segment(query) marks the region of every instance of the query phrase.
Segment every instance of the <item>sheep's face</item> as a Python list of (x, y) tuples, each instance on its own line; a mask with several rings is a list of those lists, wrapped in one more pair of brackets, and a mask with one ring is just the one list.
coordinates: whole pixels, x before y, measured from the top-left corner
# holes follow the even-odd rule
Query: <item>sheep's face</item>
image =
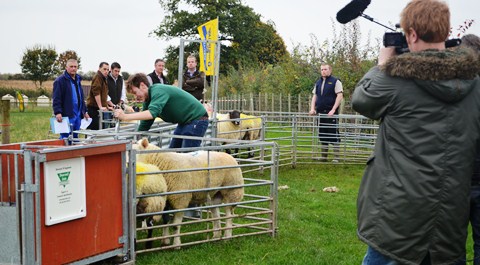
[(136, 206), (136, 213), (139, 214), (146, 213), (146, 209), (148, 208), (148, 201), (144, 199), (137, 199)]
[(232, 110), (234, 111), (229, 112), (229, 116), (232, 121), (233, 124), (238, 126), (239, 124), (240, 126), (240, 117), (241, 113), (237, 110)]
[(164, 210), (166, 204), (166, 200), (165, 196), (156, 196), (154, 197), (148, 197), (140, 199), (138, 201), (136, 205), (136, 213), (139, 214), (148, 213), (159, 212)]
[(146, 138), (142, 138), (141, 140), (137, 141), (138, 142), (132, 145), (132, 149), (139, 150), (156, 150), (160, 149), (159, 147), (149, 143), (148, 139)]

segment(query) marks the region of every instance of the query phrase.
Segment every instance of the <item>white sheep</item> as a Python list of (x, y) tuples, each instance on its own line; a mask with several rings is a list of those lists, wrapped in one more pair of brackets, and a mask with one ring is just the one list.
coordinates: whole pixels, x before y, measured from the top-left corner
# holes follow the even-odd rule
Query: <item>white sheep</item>
[[(251, 141), (260, 139), (261, 135), (262, 123), (262, 119), (259, 117), (248, 115), (241, 113), (240, 117), (241, 119), (241, 123), (240, 125), (242, 133), (240, 140), (249, 140)], [(248, 157), (252, 157), (254, 156), (253, 152), (249, 152)]]
[[(166, 181), (168, 191), (194, 190), (199, 189), (232, 186), (242, 186), (244, 183), (242, 172), (238, 165), (237, 161), (230, 155), (222, 152), (216, 152), (198, 151), (189, 153), (162, 152), (154, 153), (137, 154), (137, 163), (142, 162), (155, 165), (162, 170), (176, 170), (195, 169), (211, 167), (233, 166), (232, 168), (195, 171), (188, 171), (173, 173), (164, 173), (163, 175)], [(218, 205), (222, 203), (234, 203), (239, 202), (243, 199), (244, 191), (243, 187), (218, 190), (206, 192), (198, 192), (167, 195), (167, 205), (174, 209), (184, 209), (188, 207), (189, 203), (204, 204), (210, 197), (212, 205)], [(181, 245), (180, 232), (181, 223), (185, 212), (178, 212), (174, 214), (173, 224), (177, 224), (175, 227), (173, 246), (177, 246)], [(226, 226), (224, 238), (231, 238), (233, 223), (232, 217), (235, 206), (225, 206)], [(211, 208), (212, 216), (215, 220), (213, 221), (214, 233), (213, 238), (220, 238), (222, 234), (220, 230), (221, 226), (219, 218), (220, 214), (218, 207)], [(149, 143), (147, 139), (142, 139), (132, 146), (137, 150), (159, 150), (160, 148)], [(168, 227), (163, 230), (164, 236), (168, 236)], [(165, 239), (164, 243), (169, 242)]]
[[(217, 138), (236, 140), (241, 139), (242, 135), (240, 117), (240, 112), (235, 110), (226, 114), (216, 113), (217, 121)], [(225, 151), (230, 154), (230, 148)], [(222, 142), (223, 145), (229, 142)]]
[[(166, 182), (162, 174), (154, 173), (160, 171), (160, 170), (156, 165), (136, 161), (136, 196), (161, 193), (167, 192), (167, 187)], [(166, 196), (155, 196), (151, 197), (146, 197), (137, 199), (136, 204), (136, 214), (160, 212), (164, 210), (166, 203)], [(158, 222), (161, 217), (157, 215), (152, 218), (147, 218), (147, 226), (153, 226), (153, 220)], [(148, 229), (147, 234), (148, 239), (152, 237), (152, 229)], [(146, 248), (151, 248), (153, 243), (149, 240), (146, 244)], [(138, 174), (140, 173), (146, 173), (144, 174)]]
[[(241, 123), (240, 118), (241, 113), (237, 110), (234, 110), (230, 112), (225, 114), (220, 113), (216, 113), (217, 125), (217, 138), (231, 139), (234, 140), (241, 139), (245, 133), (241, 132), (241, 126), (240, 128)], [(212, 119), (213, 111), (213, 106), (209, 103), (203, 103), (204, 108), (205, 108), (210, 119)]]

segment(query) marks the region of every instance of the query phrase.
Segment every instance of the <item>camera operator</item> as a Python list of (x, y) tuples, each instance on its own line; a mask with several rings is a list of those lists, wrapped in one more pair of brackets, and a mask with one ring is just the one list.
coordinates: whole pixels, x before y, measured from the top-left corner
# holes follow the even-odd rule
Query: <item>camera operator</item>
[(477, 57), (465, 48), (445, 49), (445, 41), (449, 34), (450, 26), (450, 14), (448, 6), (443, 2), (436, 0), (412, 0), (401, 12), (400, 21), (410, 52), (396, 56), (394, 47), (381, 48), (378, 60), (378, 65), (370, 70), (357, 85), (352, 98), (353, 109), (369, 118), (381, 120), (374, 152), (369, 160), (360, 186), (357, 203), (358, 237), (369, 246), (362, 264), (465, 264), (465, 245), (467, 233), (470, 180), (476, 151), (479, 145), (480, 119), (480, 80), (477, 75), (479, 66)]

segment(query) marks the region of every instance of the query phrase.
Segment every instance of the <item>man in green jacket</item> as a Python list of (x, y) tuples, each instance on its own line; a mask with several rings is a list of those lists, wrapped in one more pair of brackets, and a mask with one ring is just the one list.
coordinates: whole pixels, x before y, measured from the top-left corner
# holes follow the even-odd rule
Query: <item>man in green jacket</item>
[(377, 66), (371, 69), (357, 85), (352, 98), (353, 109), (369, 118), (381, 120), (374, 152), (369, 159), (360, 187), (357, 202), (358, 237), (369, 246), (363, 264), (465, 264), (465, 245), (467, 233), (470, 180), (480, 132), (480, 82), (478, 75), (479, 63), (477, 57), (465, 49), (446, 50), (444, 42), (449, 35), (450, 25), (450, 13), (447, 5), (437, 0), (413, 0), (402, 10), (400, 23), (404, 32), (410, 52), (398, 55), (392, 47), (381, 48)]
[[(141, 73), (130, 76), (127, 82), (127, 92), (134, 94), (138, 100), (144, 101), (143, 107), (143, 111), (139, 112), (126, 114), (120, 109), (115, 110), (114, 115), (115, 117), (125, 121), (134, 120), (141, 120), (138, 131), (148, 131), (153, 123), (155, 118), (159, 116), (164, 122), (178, 123), (177, 127), (174, 132), (174, 135), (178, 135), (204, 137), (208, 126), (208, 115), (203, 105), (190, 94), (177, 87), (161, 84), (154, 84), (150, 86), (146, 75)], [(172, 138), (169, 148), (199, 147), (202, 140), (193, 140), (176, 138)]]

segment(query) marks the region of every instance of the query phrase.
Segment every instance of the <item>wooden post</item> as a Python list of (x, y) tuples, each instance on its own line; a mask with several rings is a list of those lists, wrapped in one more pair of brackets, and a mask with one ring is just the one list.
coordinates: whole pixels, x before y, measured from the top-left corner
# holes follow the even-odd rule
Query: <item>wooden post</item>
[(271, 106), (271, 110), (269, 111), (274, 112), (275, 112), (274, 102), (275, 103), (274, 101), (275, 99), (273, 92), (272, 94), (271, 97), (272, 95)]
[(302, 103), (301, 101), (302, 99), (300, 94), (298, 94), (298, 111), (299, 113), (302, 112)]
[[(283, 111), (283, 105), (282, 107), (283, 98), (282, 93), (280, 93), (279, 98), (279, 112), (282, 113)], [(280, 116), (282, 116), (281, 114)]]
[(291, 113), (291, 102), (292, 98), (291, 100), (291, 95), (289, 92), (288, 97), (288, 113)]
[(252, 114), (254, 110), (254, 104), (253, 93), (250, 93), (250, 110)]
[(1, 135), (2, 133), (2, 144), (9, 144), (10, 142), (10, 100), (6, 99), (8, 100), (2, 100), (2, 127), (1, 125), (2, 130)]

